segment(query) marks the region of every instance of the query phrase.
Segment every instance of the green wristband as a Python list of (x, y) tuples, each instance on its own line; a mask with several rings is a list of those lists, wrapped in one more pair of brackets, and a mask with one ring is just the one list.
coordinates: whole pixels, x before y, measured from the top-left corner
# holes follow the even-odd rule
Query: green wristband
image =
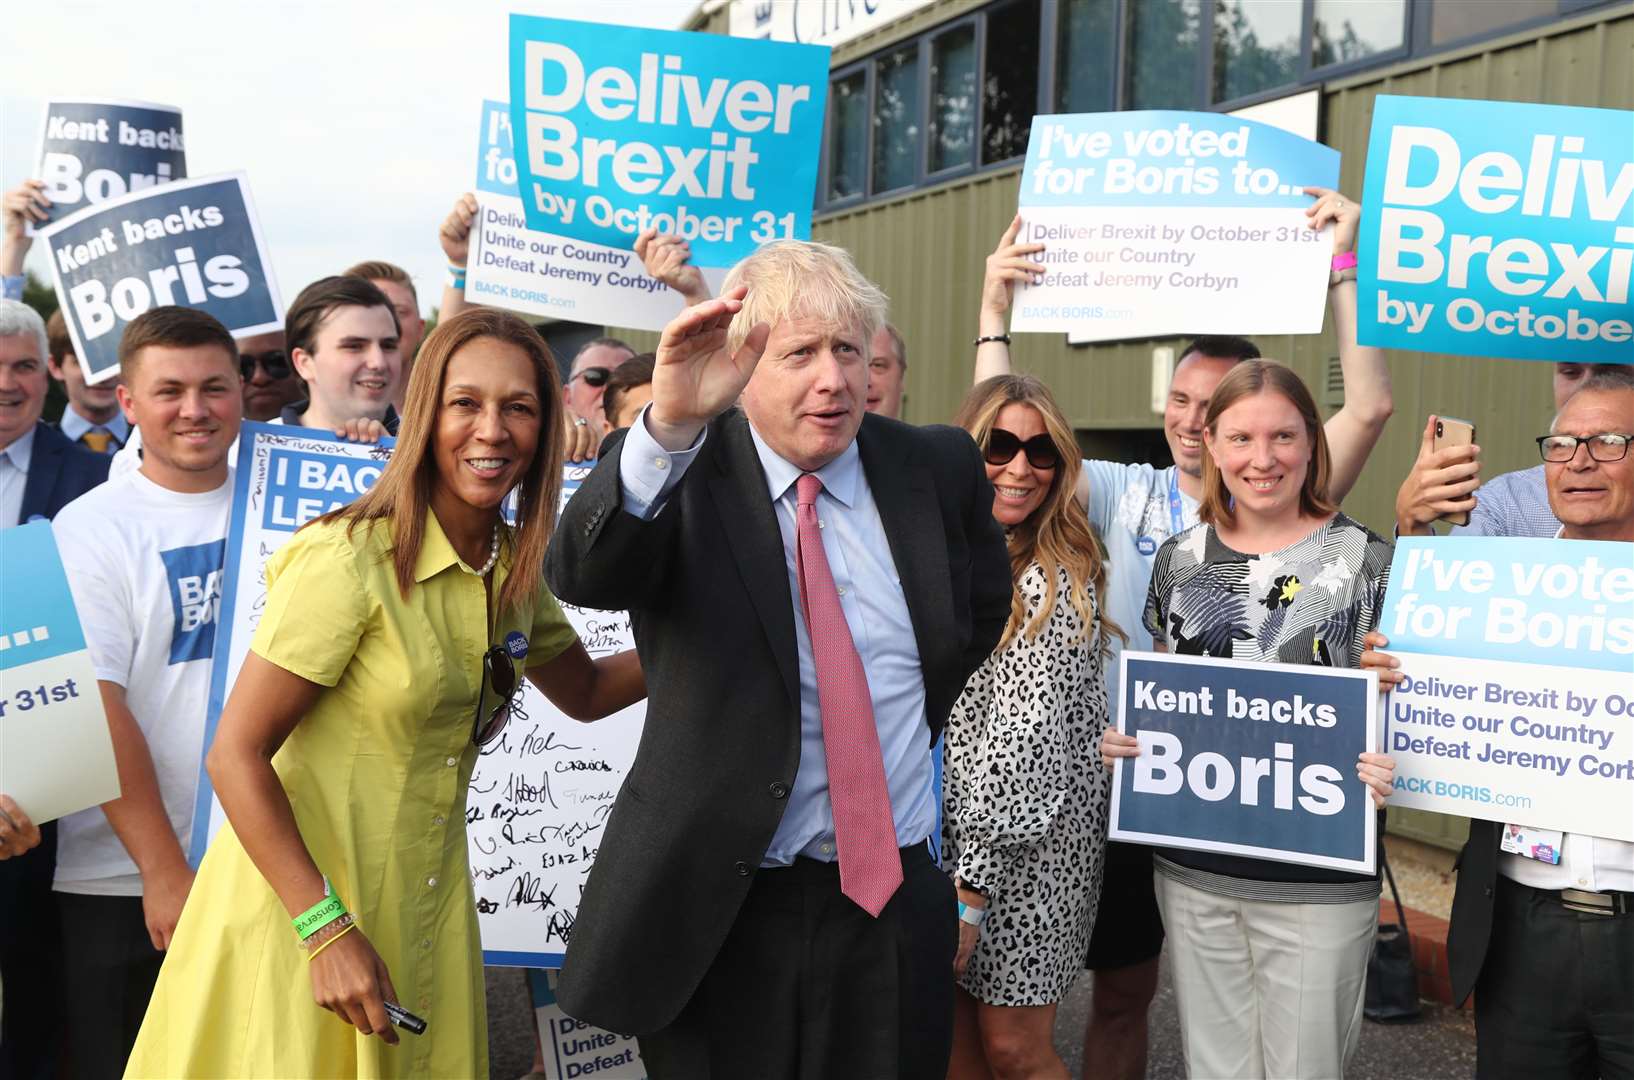
[(331, 894), (292, 920), (294, 928), (300, 939), (304, 941), (325, 926), (347, 913), (347, 909), (338, 896)]

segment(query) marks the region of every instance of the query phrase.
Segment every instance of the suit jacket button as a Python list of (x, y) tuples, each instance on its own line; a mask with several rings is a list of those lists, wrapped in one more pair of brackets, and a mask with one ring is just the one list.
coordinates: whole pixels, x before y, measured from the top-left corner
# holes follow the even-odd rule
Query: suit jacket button
[(745, 861), (737, 861), (734, 865), (735, 872), (740, 876), (748, 876), (750, 872), (750, 867)]
[(1489, 898), (1494, 895), (1494, 890), (1490, 885), (1483, 888), (1484, 896)]
[(769, 793), (773, 799), (782, 799), (787, 796), (789, 790), (787, 785), (780, 781), (774, 781), (769, 786)]

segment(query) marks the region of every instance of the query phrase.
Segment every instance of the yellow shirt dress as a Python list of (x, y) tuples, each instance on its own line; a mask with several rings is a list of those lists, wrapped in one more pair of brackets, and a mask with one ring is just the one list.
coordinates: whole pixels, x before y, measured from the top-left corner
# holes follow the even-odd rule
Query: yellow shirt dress
[[(398, 1047), (366, 1036), (314, 1002), (306, 959), (281, 903), (249, 858), (230, 825), (223, 826), (203, 858), (126, 1072), (132, 1078), (486, 1077), (488, 1073), (484, 987), (479, 932), (468, 865), (465, 814), (467, 785), (478, 753), (470, 738), (482, 675), (481, 658), (491, 642), (530, 645), (518, 670), (552, 660), (577, 639), (555, 600), (542, 585), (532, 602), (502, 614), (490, 635), (483, 582), (464, 567), (429, 510), (413, 588), (403, 600), (389, 558), (389, 525), (359, 526), (349, 538), (343, 525), (326, 523), (304, 529), (267, 563), (268, 598), (250, 648), (268, 661), (328, 689), (273, 758), (306, 847), (386, 964), (400, 1002), (430, 1024), (423, 1036), (401, 1031)], [(509, 564), (503, 556), (493, 581), (496, 599)]]

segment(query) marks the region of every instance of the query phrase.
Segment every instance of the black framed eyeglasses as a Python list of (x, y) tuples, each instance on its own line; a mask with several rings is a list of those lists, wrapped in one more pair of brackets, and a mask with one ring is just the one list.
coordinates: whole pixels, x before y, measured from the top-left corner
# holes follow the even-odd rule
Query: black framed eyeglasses
[(611, 369), (597, 366), (592, 366), (584, 369), (570, 377), (564, 385), (569, 384), (578, 379), (582, 378), (588, 386), (595, 388), (604, 387), (611, 375)]
[(1042, 470), (1054, 470), (1060, 463), (1060, 456), (1056, 446), (1048, 434), (1039, 434), (1025, 441), (1006, 429), (994, 428), (990, 431), (984, 453), (984, 459), (989, 465), (1002, 466), (1012, 461), (1018, 451), (1023, 451), (1029, 464), (1034, 468)]
[(239, 359), (242, 378), (247, 382), (252, 379), (258, 365), (270, 379), (276, 380), (286, 378), (293, 372), (287, 353), (283, 350), (274, 349), (260, 353), (240, 352)]
[(478, 747), (482, 747), (493, 741), (503, 730), (509, 719), (518, 682), (515, 664), (504, 645), (494, 645), (486, 651), (482, 659), (483, 674), (477, 707), (473, 722), (471, 740)]
[(1541, 457), (1545, 462), (1564, 463), (1574, 459), (1579, 445), (1586, 444), (1590, 458), (1600, 462), (1614, 462), (1626, 458), (1630, 441), (1634, 436), (1627, 433), (1604, 433), (1581, 437), (1569, 435), (1550, 435), (1537, 437)]

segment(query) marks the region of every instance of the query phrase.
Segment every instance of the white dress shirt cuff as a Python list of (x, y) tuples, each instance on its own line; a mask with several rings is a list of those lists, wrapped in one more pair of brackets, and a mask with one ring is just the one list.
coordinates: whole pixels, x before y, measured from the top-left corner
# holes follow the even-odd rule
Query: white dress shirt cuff
[(647, 429), (648, 404), (629, 429), (620, 453), (620, 480), (624, 511), (647, 521), (658, 512), (692, 463), (707, 438), (706, 428), (687, 450), (672, 452), (660, 446)]

